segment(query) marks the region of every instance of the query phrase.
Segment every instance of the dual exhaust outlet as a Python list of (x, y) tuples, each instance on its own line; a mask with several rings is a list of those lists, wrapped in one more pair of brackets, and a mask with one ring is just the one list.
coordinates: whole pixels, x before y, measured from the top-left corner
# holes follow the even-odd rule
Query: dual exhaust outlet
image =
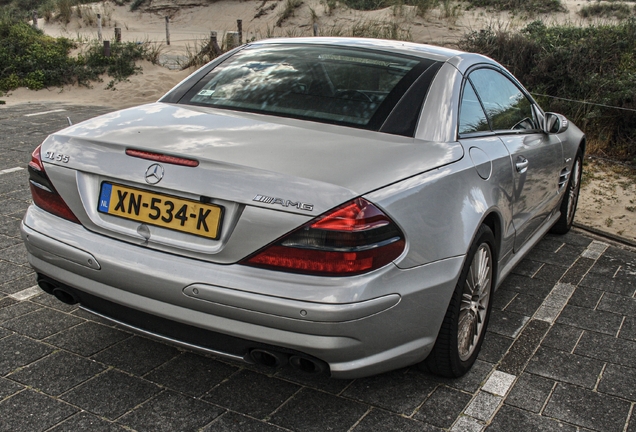
[[(267, 367), (276, 369), (284, 367), (288, 365), (299, 371), (310, 374), (319, 374), (328, 371), (329, 367), (325, 362), (299, 353), (295, 353), (289, 354), (273, 350), (260, 348), (254, 348), (249, 351), (246, 360)], [(44, 291), (55, 296), (59, 300), (64, 303), (71, 305), (80, 302), (73, 290), (43, 275), (38, 275), (38, 285)]]
[(37, 282), (39, 287), (44, 291), (55, 296), (59, 300), (64, 303), (71, 305), (75, 304), (79, 302), (79, 300), (75, 294), (71, 290), (60, 284), (59, 284), (52, 280), (41, 276), (38, 276)]
[(288, 354), (272, 350), (257, 348), (253, 348), (249, 353), (250, 360), (257, 364), (272, 368), (280, 368), (288, 365), (297, 370), (305, 373), (314, 374), (319, 374), (328, 370), (328, 365), (323, 361), (307, 356), (300, 354)]

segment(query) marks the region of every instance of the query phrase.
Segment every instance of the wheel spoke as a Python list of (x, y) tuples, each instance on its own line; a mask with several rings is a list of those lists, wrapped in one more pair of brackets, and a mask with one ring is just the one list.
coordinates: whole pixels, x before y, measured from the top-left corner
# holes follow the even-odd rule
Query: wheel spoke
[(462, 295), (462, 299), (460, 305), (460, 310), (469, 310), (471, 306), (472, 300), (472, 296), (469, 294), (464, 292)]
[(471, 265), (471, 268), (468, 275), (467, 276), (466, 286), (468, 289), (467, 291), (465, 290), (471, 297), (476, 287), (477, 282), (477, 278), (475, 274), (475, 270)]
[[(489, 287), (491, 283), (491, 280), (490, 275), (489, 275), (485, 277), (481, 284), (484, 287)], [(482, 298), (488, 295), (487, 289), (481, 289), (479, 293), (479, 297)]]
[(482, 250), (480, 264), (480, 278), (479, 282), (482, 289), (483, 290), (485, 282), (487, 281), (488, 277), (488, 273), (490, 268), (489, 265), (489, 259), (488, 255), (485, 250)]
[(487, 310), (486, 308), (482, 307), (480, 307), (477, 314), (478, 320), (479, 323), (482, 324), (484, 323)]
[(580, 172), (581, 174), (579, 161), (578, 158), (575, 162), (574, 167), (573, 166), (574, 173), (572, 185), (575, 189), (579, 184), (580, 178)]
[(468, 280), (472, 278), (468, 277), (465, 283), (464, 290), (463, 294), (467, 295), (472, 298), (472, 294), (474, 290), (475, 285), (474, 280)]
[(489, 293), (486, 291), (482, 293), (479, 299), (479, 305), (484, 308), (488, 305), (489, 301)]

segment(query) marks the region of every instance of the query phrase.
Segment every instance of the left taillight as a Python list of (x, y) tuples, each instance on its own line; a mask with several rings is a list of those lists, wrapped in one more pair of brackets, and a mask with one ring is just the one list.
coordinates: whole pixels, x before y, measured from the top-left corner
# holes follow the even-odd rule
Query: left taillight
[(81, 224), (80, 222), (53, 186), (45, 171), (41, 156), (41, 146), (39, 146), (33, 151), (31, 160), (28, 165), (30, 188), (34, 204), (46, 211), (75, 223)]
[(240, 264), (282, 271), (323, 276), (348, 276), (362, 274), (385, 266), (401, 255), (405, 247), (404, 235), (396, 224), (376, 206), (363, 198), (357, 198), (313, 220), (268, 246), (243, 260)]

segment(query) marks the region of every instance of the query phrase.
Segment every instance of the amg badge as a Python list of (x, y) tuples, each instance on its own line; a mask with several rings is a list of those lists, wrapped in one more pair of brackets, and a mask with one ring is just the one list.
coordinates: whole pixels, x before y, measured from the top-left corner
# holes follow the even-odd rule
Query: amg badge
[(260, 195), (256, 195), (253, 199), (253, 201), (259, 202), (267, 204), (276, 204), (280, 205), (284, 207), (295, 207), (300, 210), (313, 211), (313, 204), (304, 203), (300, 202), (294, 202), (290, 200), (285, 200), (281, 198), (272, 197)]

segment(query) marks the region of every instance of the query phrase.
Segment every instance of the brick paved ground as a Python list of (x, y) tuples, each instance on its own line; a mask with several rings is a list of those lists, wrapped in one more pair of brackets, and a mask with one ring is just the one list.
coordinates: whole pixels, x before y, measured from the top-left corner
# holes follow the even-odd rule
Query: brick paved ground
[(18, 232), (19, 221), (29, 202), (26, 170), (12, 170), (25, 167), (32, 149), (48, 134), (64, 126), (66, 115), (78, 121), (107, 111), (102, 108), (33, 104), (0, 108), (0, 254), (0, 270), (4, 283), (0, 285), (0, 431), (175, 431), (179, 430), (230, 431), (322, 430), (471, 431), (570, 431), (583, 430), (636, 432), (636, 253), (578, 233), (546, 237), (516, 269), (496, 294), (490, 327), (478, 362), (469, 374), (460, 380), (441, 379), (409, 368), (365, 379), (341, 380), (302, 375), (290, 370), (272, 371), (209, 358), (131, 334), (63, 303), (37, 289)]

